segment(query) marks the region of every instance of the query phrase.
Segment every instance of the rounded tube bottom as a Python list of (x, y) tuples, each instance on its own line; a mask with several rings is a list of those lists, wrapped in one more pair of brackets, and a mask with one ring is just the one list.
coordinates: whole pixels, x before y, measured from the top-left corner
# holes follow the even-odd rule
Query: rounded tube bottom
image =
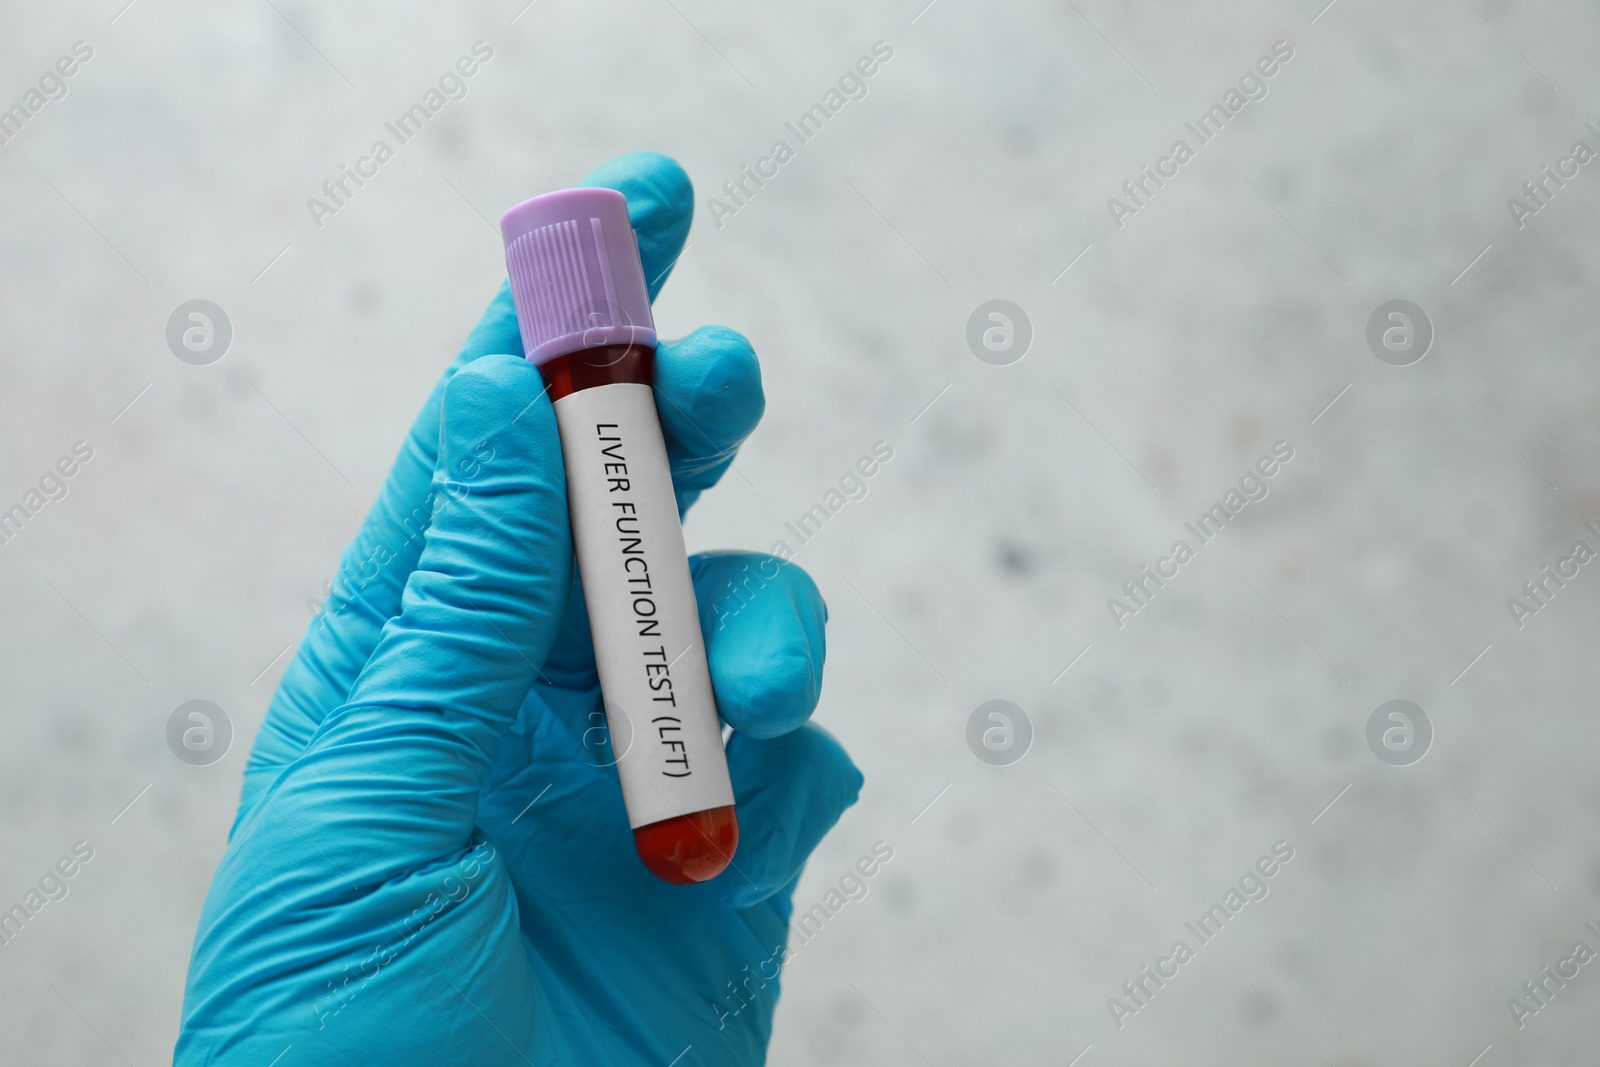
[(634, 839), (637, 852), (646, 867), (659, 878), (671, 884), (686, 885), (707, 881), (721, 873), (730, 863), (738, 843), (738, 826), (734, 805), (726, 806), (690, 813), (640, 827), (634, 830)]

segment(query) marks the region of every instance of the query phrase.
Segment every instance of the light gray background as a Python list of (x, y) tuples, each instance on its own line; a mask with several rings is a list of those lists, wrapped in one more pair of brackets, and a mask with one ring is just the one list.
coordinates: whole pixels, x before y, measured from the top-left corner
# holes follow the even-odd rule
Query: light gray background
[[(97, 850), (86, 869), (0, 955), (0, 1025), (8, 1062), (156, 1065), (170, 1058), (192, 930), (234, 806), (244, 755), (286, 657), (421, 401), (503, 275), (497, 214), (624, 151), (653, 148), (679, 157), (701, 190), (693, 241), (656, 311), (668, 336), (716, 321), (746, 331), (763, 359), (769, 414), (730, 475), (689, 520), (690, 545), (767, 548), (879, 439), (896, 457), (799, 555), (830, 601), (830, 663), (819, 719), (849, 745), (869, 785), (809, 866), (795, 899), (805, 909), (879, 839), (896, 857), (792, 964), (776, 1024), (774, 1064), (1307, 1064), (1567, 1064), (1593, 1057), (1599, 962), (1518, 1033), (1505, 1001), (1600, 919), (1594, 692), (1600, 568), (1589, 567), (1519, 632), (1505, 601), (1600, 517), (1593, 361), (1597, 173), (1589, 166), (1519, 233), (1504, 202), (1600, 119), (1600, 16), (1586, 5), (1479, 0), (1148, 3), (829, 2), (755, 7), (720, 0), (520, 1), (419, 5), (101, 0), (0, 11), (0, 102), (9, 105), (78, 38), (96, 55), (0, 156), (0, 505), (9, 506), (78, 438), (96, 457), (0, 554), (4, 713), (0, 721), (0, 904), (10, 906), (78, 838)], [(1119, 632), (1105, 601), (1280, 438), (1296, 452), (1271, 489)], [(1278, 839), (1297, 851), (1271, 888), (1119, 1031), (1105, 1003)], [(496, 50), (471, 87), (319, 231), (304, 203), (479, 38)], [(704, 200), (882, 38), (895, 58), (744, 210), (715, 229)], [(1242, 114), (1119, 232), (1104, 204), (1280, 38), (1296, 56)], [(208, 769), (181, 764), (163, 742), (167, 715), (192, 698), (216, 700), (235, 721), (234, 751)], [(233, 349), (213, 367), (185, 366), (166, 349), (166, 317), (190, 298), (214, 299), (232, 316)], [(1422, 363), (1391, 368), (1365, 348), (1366, 316), (1393, 297), (1420, 303), (1438, 334)], [(1401, 696), (1427, 709), (1434, 750), (1411, 768), (1383, 765), (1363, 741), (1370, 711)], [(989, 767), (966, 748), (967, 715), (995, 697), (1027, 709), (1037, 738), (1020, 764)], [(994, 368), (966, 350), (966, 317), (992, 297), (1024, 306), (1036, 334), (1025, 360)]]

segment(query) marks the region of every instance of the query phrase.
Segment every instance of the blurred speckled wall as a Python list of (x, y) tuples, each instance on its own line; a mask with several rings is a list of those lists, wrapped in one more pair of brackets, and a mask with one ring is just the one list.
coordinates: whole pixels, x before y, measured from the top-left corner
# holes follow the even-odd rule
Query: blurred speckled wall
[[(806, 909), (880, 840), (895, 858), (796, 955), (771, 1050), (775, 1064), (1576, 1063), (1591, 1055), (1599, 984), (1586, 968), (1520, 1028), (1506, 1002), (1600, 923), (1594, 648), (1600, 580), (1573, 545), (1600, 547), (1593, 319), (1598, 178), (1575, 142), (1600, 150), (1599, 16), (1583, 5), (1497, 0), (1003, 4), (948, 0), (752, 7), (713, 0), (397, 4), (108, 2), (7, 7), (0, 36), (0, 107), (23, 106), (0, 149), (0, 506), (28, 512), (1, 544), (0, 906), (10, 907), (81, 840), (93, 855), (0, 951), (0, 1016), (9, 1062), (152, 1065), (170, 1058), (192, 928), (231, 817), (244, 756), (279, 672), (422, 399), (502, 276), (497, 214), (626, 150), (657, 149), (679, 157), (701, 188), (696, 230), (656, 313), (669, 336), (715, 321), (746, 331), (763, 359), (769, 414), (730, 478), (691, 515), (691, 547), (791, 545), (830, 599), (830, 667), (820, 716), (866, 771), (867, 791), (812, 861), (795, 899)], [(175, 759), (163, 732), (174, 707), (213, 700), (235, 731), (228, 755), (202, 768)], [(492, 55), (389, 160), (361, 165), (375, 140), (481, 40)], [(191, 299), (214, 302), (232, 327), (226, 356), (203, 366), (175, 358), (166, 324)], [(802, 547), (786, 534), (880, 440), (894, 457)], [(893, 55), (804, 143), (786, 131), (879, 42)], [(329, 215), (306, 204), (355, 165), (378, 170)], [(778, 173), (739, 202), (718, 191), (748, 166)], [(1019, 708), (986, 748), (979, 707), (996, 699)], [(1231, 918), (1204, 942), (1187, 931), (1219, 902)], [(1189, 529), (1216, 505), (1229, 517), (1213, 537)]]

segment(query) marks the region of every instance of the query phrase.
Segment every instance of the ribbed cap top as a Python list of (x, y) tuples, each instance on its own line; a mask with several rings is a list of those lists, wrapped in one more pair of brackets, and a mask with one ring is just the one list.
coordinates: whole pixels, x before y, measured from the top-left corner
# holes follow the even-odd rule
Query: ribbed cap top
[(583, 348), (629, 343), (655, 346), (657, 341), (641, 262), (624, 195), (611, 189), (585, 188), (553, 192), (521, 203), (502, 216), (501, 227), (514, 302), (527, 358), (539, 364)]

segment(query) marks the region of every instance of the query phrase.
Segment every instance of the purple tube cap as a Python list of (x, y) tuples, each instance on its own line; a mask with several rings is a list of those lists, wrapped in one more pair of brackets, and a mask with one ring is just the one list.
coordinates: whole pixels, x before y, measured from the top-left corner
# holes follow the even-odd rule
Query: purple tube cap
[(516, 313), (527, 358), (537, 364), (586, 348), (628, 343), (655, 346), (657, 342), (643, 269), (624, 194), (608, 188), (579, 188), (554, 192), (525, 201), (506, 212), (500, 223)]

